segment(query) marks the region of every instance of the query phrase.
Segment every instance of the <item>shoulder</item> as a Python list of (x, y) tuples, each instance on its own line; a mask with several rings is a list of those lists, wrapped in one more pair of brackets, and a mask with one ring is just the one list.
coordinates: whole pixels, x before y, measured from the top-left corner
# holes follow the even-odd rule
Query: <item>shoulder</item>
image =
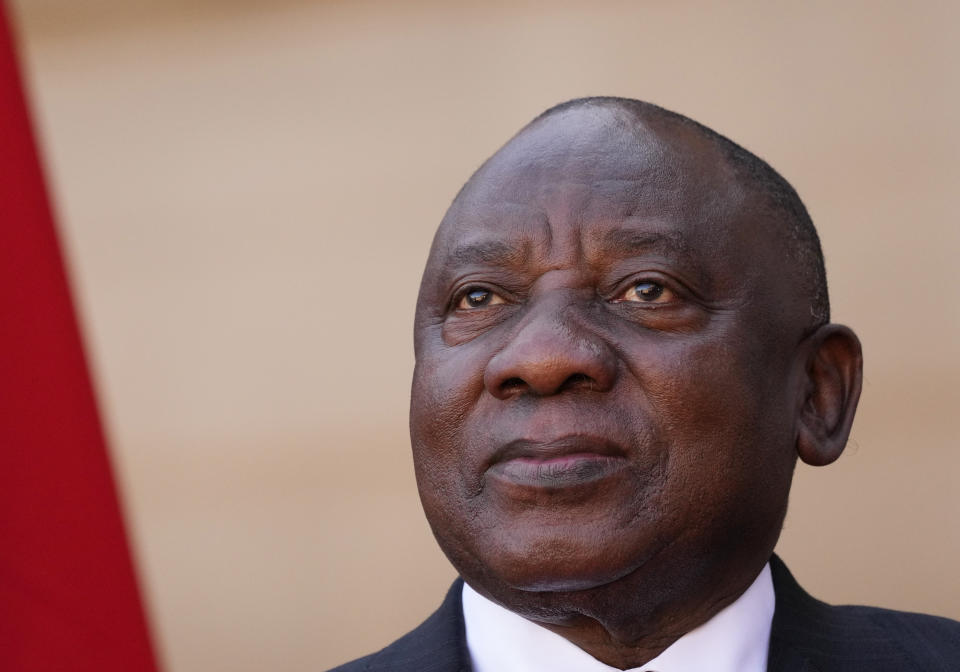
[(771, 635), (771, 659), (789, 656), (800, 657), (810, 662), (813, 669), (854, 671), (909, 670), (957, 670), (960, 666), (960, 623), (946, 618), (863, 606), (832, 606), (815, 599), (802, 590), (780, 560), (775, 558), (770, 562), (773, 571), (777, 603)]
[(960, 623), (950, 619), (929, 615), (862, 606), (834, 606), (829, 609), (830, 615), (826, 624), (832, 633), (846, 634), (843, 649), (846, 653), (857, 651), (872, 657), (904, 658), (904, 670), (908, 660), (921, 670), (956, 670), (960, 665)]
[(422, 624), (380, 651), (336, 667), (331, 672), (468, 672), (470, 668), (466, 646), (461, 602), (462, 580), (457, 579), (451, 587), (440, 607)]

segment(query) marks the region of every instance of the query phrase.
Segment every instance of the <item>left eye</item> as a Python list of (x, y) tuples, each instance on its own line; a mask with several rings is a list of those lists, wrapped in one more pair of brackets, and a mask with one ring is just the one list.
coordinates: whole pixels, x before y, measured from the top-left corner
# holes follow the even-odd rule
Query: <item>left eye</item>
[(500, 304), (505, 302), (503, 298), (491, 290), (479, 287), (475, 287), (467, 290), (462, 296), (457, 305), (457, 309), (466, 310)]
[(671, 299), (673, 297), (671, 291), (659, 283), (648, 280), (640, 280), (629, 287), (614, 301), (653, 303), (662, 303)]

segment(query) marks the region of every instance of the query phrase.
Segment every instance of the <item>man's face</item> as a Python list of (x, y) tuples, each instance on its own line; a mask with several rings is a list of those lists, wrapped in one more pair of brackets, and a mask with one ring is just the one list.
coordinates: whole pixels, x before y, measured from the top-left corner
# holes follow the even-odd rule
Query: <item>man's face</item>
[(668, 606), (722, 588), (742, 572), (755, 574), (771, 552), (782, 522), (795, 458), (796, 373), (793, 354), (808, 313), (775, 226), (712, 144), (688, 129), (659, 122), (640, 125), (616, 112), (593, 109), (562, 113), (530, 127), (492, 158), (466, 187), (445, 217), (427, 264), (417, 309), (411, 431), (418, 485), (427, 517), (442, 548), (472, 586), (529, 617), (560, 621), (566, 604), (586, 614), (610, 587), (634, 586), (644, 598), (651, 617)]

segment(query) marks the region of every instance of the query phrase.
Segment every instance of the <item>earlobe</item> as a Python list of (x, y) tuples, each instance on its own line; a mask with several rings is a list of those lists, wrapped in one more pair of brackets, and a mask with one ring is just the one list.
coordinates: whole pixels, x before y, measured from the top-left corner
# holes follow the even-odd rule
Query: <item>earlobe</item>
[(840, 456), (846, 444), (854, 418), (862, 386), (862, 349), (858, 338), (850, 328), (836, 324), (826, 324), (805, 339), (805, 378), (798, 420), (797, 451), (801, 460), (810, 465), (819, 466), (830, 464)]

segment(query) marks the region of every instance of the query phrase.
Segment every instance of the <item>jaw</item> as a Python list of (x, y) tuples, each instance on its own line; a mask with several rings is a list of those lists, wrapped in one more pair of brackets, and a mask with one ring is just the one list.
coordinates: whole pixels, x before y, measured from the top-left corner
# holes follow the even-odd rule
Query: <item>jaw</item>
[(752, 583), (772, 554), (782, 522), (781, 515), (778, 524), (748, 549), (741, 545), (723, 550), (715, 555), (707, 554), (678, 561), (674, 546), (683, 546), (686, 540), (680, 539), (662, 549), (633, 571), (609, 582), (580, 589), (519, 589), (505, 584), (497, 577), (491, 576), (489, 567), (475, 565), (476, 558), (450, 556), (469, 584), (482, 594), (514, 612), (562, 636), (603, 663), (621, 669), (640, 667), (658, 655), (683, 635), (701, 625), (738, 598)]
[[(769, 559), (778, 538), (786, 510), (786, 491), (782, 492), (780, 507), (770, 507), (770, 514), (742, 526), (743, 517), (733, 516), (727, 524), (712, 520), (685, 528), (679, 536), (669, 539), (648, 538), (644, 555), (636, 555), (637, 539), (626, 540), (622, 547), (604, 546), (598, 554), (599, 537), (576, 537), (561, 527), (554, 528), (555, 538), (545, 535), (533, 546), (509, 540), (511, 531), (493, 527), (460, 539), (439, 531), (455, 527), (434, 510), (430, 520), (441, 547), (467, 582), (477, 591), (510, 610), (557, 633), (605, 663), (622, 669), (643, 665), (684, 634), (707, 621), (746, 590)], [(630, 561), (597, 564), (597, 558), (608, 560), (629, 557)], [(750, 508), (758, 503), (745, 500), (742, 506)], [(425, 494), (425, 508), (430, 509), (429, 494)]]

